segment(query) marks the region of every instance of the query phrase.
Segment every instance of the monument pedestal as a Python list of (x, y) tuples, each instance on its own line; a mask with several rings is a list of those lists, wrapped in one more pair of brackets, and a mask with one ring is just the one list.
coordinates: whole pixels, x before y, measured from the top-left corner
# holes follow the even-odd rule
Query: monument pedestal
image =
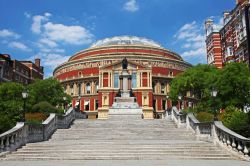
[(154, 119), (153, 114), (153, 108), (151, 107), (144, 107), (142, 108), (143, 112), (143, 118), (146, 119)]
[(142, 110), (139, 106), (135, 99), (135, 97), (131, 97), (130, 95), (130, 91), (128, 88), (128, 81), (131, 76), (126, 69), (124, 69), (121, 74), (120, 77), (121, 80), (122, 78), (122, 82), (121, 86), (123, 87), (120, 87), (121, 97), (115, 97), (115, 101), (112, 106), (109, 110), (109, 117), (118, 118), (118, 117), (129, 118), (127, 119), (132, 118), (141, 119), (143, 114)]
[(98, 119), (108, 119), (109, 108), (107, 107), (102, 107), (98, 108)]

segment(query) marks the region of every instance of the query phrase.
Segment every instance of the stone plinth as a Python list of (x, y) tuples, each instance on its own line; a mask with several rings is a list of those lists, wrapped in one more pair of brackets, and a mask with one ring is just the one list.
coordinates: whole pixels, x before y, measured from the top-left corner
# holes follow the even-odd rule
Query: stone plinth
[(154, 119), (153, 116), (153, 108), (151, 107), (144, 107), (142, 108), (143, 112), (143, 115), (144, 119)]
[(134, 103), (135, 99), (135, 97), (130, 97), (126, 98), (120, 97), (115, 97), (115, 102), (120, 103), (127, 102)]
[(85, 112), (87, 115), (88, 119), (96, 119), (96, 118), (98, 114), (98, 112), (96, 111), (85, 111)]
[(100, 107), (102, 108), (98, 108), (98, 119), (108, 119), (108, 115), (109, 109), (108, 107)]

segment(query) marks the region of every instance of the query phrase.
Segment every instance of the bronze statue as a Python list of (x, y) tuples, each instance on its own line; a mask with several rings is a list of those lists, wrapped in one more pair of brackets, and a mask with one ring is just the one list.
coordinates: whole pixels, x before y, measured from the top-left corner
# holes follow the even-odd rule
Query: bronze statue
[(123, 69), (127, 69), (128, 63), (127, 58), (126, 60), (126, 56), (122, 61), (122, 67)]

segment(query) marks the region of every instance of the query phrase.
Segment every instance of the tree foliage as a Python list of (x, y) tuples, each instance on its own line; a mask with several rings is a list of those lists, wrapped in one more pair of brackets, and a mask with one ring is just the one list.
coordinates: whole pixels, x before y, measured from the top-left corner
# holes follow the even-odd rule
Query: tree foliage
[[(62, 106), (65, 101), (63, 99), (64, 96), (67, 97), (67, 104), (71, 99), (71, 97), (65, 93), (62, 86), (59, 81), (53, 78), (49, 78), (44, 80), (37, 80), (32, 84), (27, 87), (29, 95), (27, 99), (27, 105), (26, 112), (37, 112), (44, 112), (46, 114), (53, 112), (57, 113), (61, 113), (61, 110), (56, 108), (58, 106)], [(24, 88), (21, 84), (7, 82), (9, 83), (4, 83), (0, 84), (0, 125), (0, 133), (1, 133), (9, 129), (15, 125), (17, 121), (20, 121), (22, 117), (23, 102), (22, 96), (22, 92)]]
[(15, 125), (17, 121), (21, 120), (22, 116), (22, 105), (23, 107), (22, 94), (23, 87), (21, 84), (15, 83), (1, 83), (0, 86), (0, 125), (0, 133), (4, 132), (5, 130), (15, 126)]
[(219, 91), (218, 96), (218, 98), (220, 98), (222, 105), (223, 109), (224, 108), (231, 105), (239, 108), (243, 108), (244, 105), (249, 102), (250, 82), (250, 74), (249, 69), (246, 64), (240, 63), (231, 63), (227, 65), (220, 72), (217, 82), (217, 87)]
[(28, 87), (29, 91), (29, 97), (28, 101), (29, 101), (30, 108), (34, 105), (38, 103), (43, 101), (47, 101), (49, 103), (53, 106), (56, 106), (64, 102), (63, 100), (63, 96), (67, 96), (68, 98), (70, 97), (66, 94), (65, 94), (62, 86), (60, 82), (53, 78), (47, 78), (49, 79), (41, 80), (36, 80), (35, 83), (32, 84)]
[(218, 71), (215, 67), (207, 65), (202, 65), (200, 64), (192, 68), (187, 69), (187, 70), (172, 80), (171, 85), (171, 87), (170, 96), (172, 100), (177, 100), (178, 95), (179, 93), (184, 96), (185, 96), (188, 91), (191, 91), (194, 95), (196, 99), (204, 105), (205, 105), (204, 108), (211, 105), (210, 89), (214, 86), (216, 79), (217, 79)]
[[(172, 80), (171, 87), (170, 96), (173, 100), (177, 100), (178, 93), (185, 95), (187, 91), (192, 91), (194, 95), (197, 100), (195, 111), (200, 119), (212, 118), (212, 115), (206, 115), (202, 112), (213, 113), (218, 114), (219, 109), (226, 109), (225, 113), (218, 115), (219, 119), (229, 128), (238, 133), (250, 137), (250, 113), (247, 114), (241, 111), (245, 105), (249, 105), (250, 99), (250, 73), (249, 69), (246, 64), (242, 63), (229, 63), (222, 69), (217, 69), (212, 66), (206, 65), (198, 65), (194, 67), (187, 70)], [(218, 92), (217, 96), (214, 99), (211, 95), (212, 88), (216, 88)]]
[(247, 114), (243, 112), (235, 107), (234, 107), (231, 106), (226, 108), (224, 113), (223, 118), (222, 120), (224, 125), (237, 133), (244, 135), (246, 137), (250, 137), (250, 117), (249, 119), (250, 113)]

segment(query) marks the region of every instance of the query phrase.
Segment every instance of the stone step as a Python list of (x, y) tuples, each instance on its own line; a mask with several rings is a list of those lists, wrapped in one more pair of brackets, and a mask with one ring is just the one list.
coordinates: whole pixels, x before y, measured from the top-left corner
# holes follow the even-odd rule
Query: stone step
[(218, 149), (185, 149), (155, 149), (157, 148), (151, 149), (152, 148), (148, 149), (149, 148), (143, 149), (140, 148), (136, 149), (128, 149), (124, 148), (118, 149), (98, 149), (98, 148), (93, 151), (93, 149), (84, 149), (78, 150), (60, 149), (24, 149), (11, 153), (14, 154), (28, 154), (47, 153), (45, 154), (54, 153), (82, 153), (82, 154), (86, 153), (90, 154), (91, 153), (105, 153), (103, 154), (110, 153), (179, 153), (191, 153), (210, 154), (216, 154), (214, 153), (221, 154), (224, 152)]
[[(86, 148), (90, 147), (99, 148), (125, 148), (129, 149), (140, 148), (154, 148), (163, 149), (173, 148), (188, 149), (186, 148), (192, 149), (201, 148), (199, 149), (216, 148), (218, 147), (210, 146), (183, 146), (159, 145), (140, 145), (126, 144), (120, 145), (110, 144), (105, 145), (99, 144), (91, 144), (81, 145), (75, 144), (65, 145), (66, 146), (62, 147), (64, 145), (59, 144), (46, 144), (44, 145), (35, 145), (37, 146), (27, 145), (22, 148), (29, 148), (27, 147), (38, 148), (54, 148), (58, 147), (61, 148), (68, 147), (66, 148), (73, 147)], [(128, 146), (132, 146), (133, 147), (128, 147)], [(112, 147), (108, 147), (111, 146), (112, 145)]]
[(160, 156), (154, 156), (150, 155), (146, 156), (117, 156), (119, 155), (113, 156), (106, 156), (102, 155), (104, 156), (72, 156), (68, 157), (62, 156), (53, 157), (33, 156), (28, 156), (30, 157), (24, 156), (9, 156), (6, 158), (1, 160), (228, 160), (237, 159), (230, 156), (218, 156), (220, 157), (214, 156), (172, 156), (168, 155)]
[(217, 159), (234, 159), (233, 157), (229, 155), (217, 154), (196, 154), (182, 153), (178, 154), (168, 153), (142, 153), (138, 154), (132, 153), (134, 154), (128, 153), (123, 153), (103, 154), (104, 153), (96, 154), (79, 154), (75, 153), (77, 154), (51, 154), (47, 155), (43, 154), (34, 154), (30, 155), (26, 154), (13, 154), (10, 156), (6, 158), (9, 159), (37, 159), (35, 160), (45, 159), (49, 160), (53, 159), (57, 159), (62, 160), (60, 159), (69, 160), (73, 159), (84, 160), (96, 160), (109, 159), (113, 160), (120, 159), (126, 160), (133, 159), (141, 159), (148, 160), (155, 159), (159, 160), (172, 158), (179, 159), (186, 159), (184, 158), (191, 159), (195, 159), (199, 158), (206, 159), (212, 159), (210, 158)]
[(203, 159), (207, 160), (211, 159), (216, 160), (221, 160), (236, 159), (210, 142), (198, 141), (193, 133), (183, 128), (177, 128), (175, 124), (165, 119), (157, 120), (144, 120), (127, 115), (122, 116), (112, 115), (112, 118), (105, 120), (75, 120), (71, 128), (69, 129), (58, 129), (48, 141), (27, 144), (20, 149), (8, 155), (4, 160), (152, 160), (175, 159)]
[(171, 143), (158, 142), (160, 143), (154, 142), (143, 142), (139, 143), (133, 142), (118, 142), (120, 141), (114, 142), (102, 142), (98, 141), (88, 142), (79, 142), (79, 143), (74, 141), (66, 142), (67, 141), (55, 142), (57, 141), (53, 142), (49, 141), (50, 142), (46, 142), (27, 144), (23, 147), (40, 147), (60, 146), (66, 147), (69, 146), (87, 146), (104, 147), (112, 145), (112, 147), (121, 146), (132, 148), (136, 146), (143, 147), (160, 147), (164, 148), (173, 147), (177, 147), (175, 148), (181, 147), (188, 148), (186, 147), (193, 148), (199, 147), (203, 148), (212, 147), (217, 147), (212, 144), (205, 144), (200, 143), (194, 144), (188, 144), (180, 143), (182, 144), (175, 143), (171, 144)]

